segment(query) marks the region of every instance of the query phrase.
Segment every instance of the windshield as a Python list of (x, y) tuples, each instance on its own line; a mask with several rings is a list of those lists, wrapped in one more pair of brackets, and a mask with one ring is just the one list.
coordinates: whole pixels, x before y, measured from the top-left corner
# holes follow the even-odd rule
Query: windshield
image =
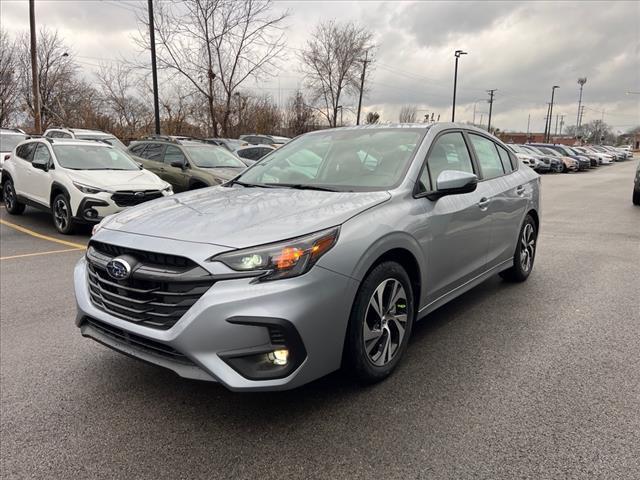
[(516, 144), (508, 144), (511, 148), (513, 150), (517, 153), (526, 154), (532, 154), (530, 153), (532, 152), (528, 151), (520, 145)]
[(335, 130), (305, 135), (275, 150), (240, 176), (237, 180), (246, 184), (295, 186), (342, 191), (366, 191), (383, 190), (393, 187), (401, 180), (417, 148), (426, 132), (426, 129), (391, 128), (377, 129)]
[(529, 145), (527, 145), (523, 147), (526, 151), (532, 152), (538, 154), (544, 154), (544, 152), (537, 148)]
[(126, 151), (127, 149), (126, 147), (120, 140), (113, 136), (84, 135), (76, 135), (76, 138), (84, 140), (91, 140), (104, 142), (121, 150), (122, 151)]
[(27, 136), (20, 134), (2, 134), (0, 137), (0, 151), (4, 152), (8, 152), (13, 150), (17, 145), (19, 143), (25, 140)]
[(118, 149), (110, 147), (98, 145), (55, 145), (54, 143), (53, 147), (58, 163), (64, 168), (76, 170), (140, 170), (139, 165)]
[(544, 153), (557, 157), (562, 156), (561, 154), (553, 149), (546, 147), (536, 147)]
[(245, 164), (232, 154), (226, 150), (220, 147), (205, 145), (200, 146), (190, 146), (184, 147), (193, 163), (197, 166), (203, 168), (246, 168)]

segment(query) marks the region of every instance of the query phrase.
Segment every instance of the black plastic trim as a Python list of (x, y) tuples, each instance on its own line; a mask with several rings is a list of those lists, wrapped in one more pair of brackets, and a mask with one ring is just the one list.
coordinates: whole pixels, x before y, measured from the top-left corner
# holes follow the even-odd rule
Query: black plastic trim
[[(270, 380), (284, 378), (296, 371), (308, 356), (303, 341), (293, 323), (285, 319), (269, 317), (250, 317), (238, 316), (226, 319), (227, 322), (238, 325), (257, 326), (269, 329), (270, 343), (261, 346), (221, 353), (219, 357), (241, 375), (250, 380)], [(283, 347), (286, 346), (289, 351), (289, 361), (286, 366), (273, 368), (268, 371), (250, 371), (240, 360), (253, 356), (261, 355)], [(272, 344), (271, 340), (273, 336), (271, 330), (275, 328), (281, 330), (284, 343)]]

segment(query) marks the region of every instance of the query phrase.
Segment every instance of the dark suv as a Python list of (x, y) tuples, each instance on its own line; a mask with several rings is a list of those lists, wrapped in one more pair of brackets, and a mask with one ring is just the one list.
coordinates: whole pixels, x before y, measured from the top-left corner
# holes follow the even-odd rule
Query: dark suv
[(240, 135), (239, 139), (250, 144), (255, 145), (271, 145), (277, 148), (278, 147), (283, 145), (292, 139), (288, 137), (276, 136), (272, 135), (258, 134), (249, 134), (245, 135)]
[(235, 156), (222, 147), (214, 146), (198, 140), (180, 140), (175, 138), (158, 136), (131, 143), (128, 150), (130, 154), (146, 168), (171, 184), (175, 192), (183, 191), (221, 184), (237, 175), (245, 169), (246, 165)]

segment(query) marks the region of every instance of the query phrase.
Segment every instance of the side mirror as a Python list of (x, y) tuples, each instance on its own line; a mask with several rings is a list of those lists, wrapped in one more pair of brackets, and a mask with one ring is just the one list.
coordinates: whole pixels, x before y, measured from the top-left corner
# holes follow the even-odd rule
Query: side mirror
[(177, 160), (171, 162), (171, 166), (174, 167), (183, 169), (183, 170), (187, 168), (187, 165), (185, 161), (183, 160)]
[(46, 172), (49, 170), (49, 160), (35, 159), (31, 162), (32, 167), (38, 169), (42, 170)]
[(478, 179), (476, 175), (472, 173), (454, 170), (445, 170), (440, 173), (436, 181), (436, 191), (428, 193), (427, 197), (432, 200), (449, 195), (469, 193), (476, 190)]

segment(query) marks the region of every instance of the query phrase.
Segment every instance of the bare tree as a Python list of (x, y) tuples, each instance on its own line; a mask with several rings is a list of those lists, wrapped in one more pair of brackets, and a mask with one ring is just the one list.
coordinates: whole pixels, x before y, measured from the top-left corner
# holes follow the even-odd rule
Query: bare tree
[[(327, 120), (331, 127), (336, 127), (338, 111), (343, 95), (356, 93), (360, 87), (360, 79), (362, 72), (362, 62), (366, 52), (372, 49), (372, 33), (366, 29), (353, 22), (345, 23), (337, 23), (333, 21), (326, 21), (318, 24), (311, 38), (300, 55), (302, 70), (305, 76), (306, 83), (311, 95), (311, 99), (317, 106), (318, 110)], [(369, 53), (369, 63), (374, 61)], [(369, 67), (367, 75), (372, 71)]]
[(400, 110), (399, 117), (399, 123), (415, 123), (416, 120), (417, 110), (416, 106), (408, 105), (403, 105)]
[(289, 135), (294, 136), (305, 133), (311, 130), (314, 117), (314, 110), (307, 104), (301, 91), (296, 91), (288, 101), (285, 117), (286, 127)]
[(138, 135), (150, 125), (152, 112), (149, 107), (149, 103), (145, 102), (141, 99), (141, 79), (137, 78), (132, 67), (121, 63), (107, 65), (101, 65), (96, 75), (104, 104), (104, 110), (113, 119), (118, 134), (126, 138)]
[(377, 112), (368, 112), (365, 119), (367, 125), (368, 124), (374, 124), (378, 123), (380, 118), (380, 114)]
[[(154, 21), (156, 29), (157, 59), (159, 67), (176, 73), (186, 78), (207, 101), (211, 133), (218, 137), (218, 124), (221, 125), (222, 135), (226, 135), (233, 106), (234, 95), (249, 78), (269, 74), (277, 59), (281, 56), (284, 46), (283, 22), (289, 13), (271, 14), (272, 0), (172, 0), (157, 4)], [(149, 48), (147, 33), (141, 30), (138, 43)], [(139, 15), (139, 20), (148, 30), (148, 24), (143, 15)]]
[(19, 76), (20, 72), (19, 65), (19, 60), (17, 50), (17, 42), (14, 40), (10, 40), (6, 31), (0, 30), (0, 126), (7, 126), (14, 121), (19, 110)]
[[(39, 78), (39, 91), (41, 99), (41, 115), (43, 128), (47, 128), (52, 122), (59, 123), (66, 123), (73, 115), (72, 99), (77, 97), (79, 84), (76, 74), (77, 67), (71, 56), (70, 52), (57, 32), (42, 28), (39, 33), (37, 50)], [(19, 52), (19, 62), (21, 86), (21, 95), (28, 110), (33, 114), (33, 103), (31, 87), (31, 69), (29, 36), (25, 32), (20, 41)]]

